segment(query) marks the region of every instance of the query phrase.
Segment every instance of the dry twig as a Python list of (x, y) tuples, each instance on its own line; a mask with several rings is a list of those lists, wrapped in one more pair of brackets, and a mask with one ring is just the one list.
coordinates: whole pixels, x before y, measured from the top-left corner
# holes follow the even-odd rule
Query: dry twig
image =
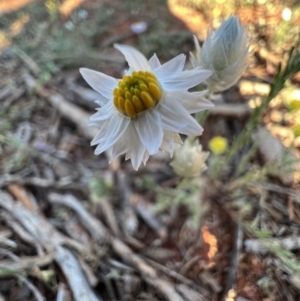
[(258, 239), (249, 239), (244, 242), (247, 251), (250, 252), (257, 254), (266, 254), (269, 250), (269, 248), (275, 247), (279, 247), (284, 249), (285, 250), (296, 250), (300, 248), (300, 237), (287, 237), (283, 238), (274, 238), (266, 239), (262, 241)]
[(77, 259), (72, 253), (72, 252), (67, 249), (57, 245), (55, 259), (58, 264), (63, 271), (66, 278), (70, 286), (74, 299), (80, 301), (101, 301), (102, 299), (93, 292), (88, 283), (81, 269)]
[(24, 73), (23, 77), (27, 87), (31, 90), (36, 90), (36, 93), (41, 97), (45, 98), (52, 106), (58, 110), (61, 115), (70, 120), (76, 125), (81, 133), (88, 139), (93, 139), (96, 135), (98, 131), (97, 129), (92, 127), (88, 127), (89, 118), (89, 114), (85, 112), (81, 109), (74, 105), (70, 103), (60, 94), (56, 92), (51, 92), (40, 86), (39, 86), (37, 81), (28, 73)]
[(49, 198), (51, 202), (55, 202), (69, 207), (73, 209), (79, 216), (79, 217), (88, 231), (89, 233), (93, 233), (93, 235), (101, 240), (101, 241), (109, 239), (112, 247), (115, 253), (122, 258), (124, 262), (134, 267), (139, 271), (146, 282), (157, 289), (161, 293), (166, 296), (167, 299), (171, 301), (184, 301), (181, 297), (176, 291), (174, 287), (171, 283), (164, 279), (160, 279), (155, 270), (144, 261), (130, 249), (127, 245), (117, 238), (115, 238), (109, 234), (104, 226), (100, 222), (90, 215), (80, 203), (73, 196), (72, 198), (68, 197), (66, 198), (56, 194), (52, 194)]
[(67, 279), (75, 301), (81, 301), (83, 300), (88, 301), (97, 301), (102, 300), (94, 294), (85, 277), (76, 258), (72, 253), (72, 252), (61, 246), (65, 244), (74, 247), (81, 252), (86, 248), (80, 244), (80, 243), (64, 236), (60, 233), (40, 215), (36, 212), (30, 211), (19, 202), (14, 202), (8, 194), (0, 191), (0, 206), (9, 212), (30, 234), (36, 242), (36, 244), (41, 244), (48, 252), (55, 251), (55, 259), (61, 268)]

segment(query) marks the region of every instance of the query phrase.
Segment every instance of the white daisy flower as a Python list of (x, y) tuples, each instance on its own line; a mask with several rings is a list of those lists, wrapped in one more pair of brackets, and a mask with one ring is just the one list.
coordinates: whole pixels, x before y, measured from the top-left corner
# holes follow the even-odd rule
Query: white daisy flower
[(134, 168), (136, 171), (142, 162), (146, 163), (149, 157), (160, 150), (168, 152), (172, 155), (174, 150), (174, 143), (182, 143), (178, 133), (189, 135), (200, 135), (203, 129), (190, 114), (213, 107), (212, 103), (204, 98), (205, 91), (190, 93), (188, 89), (197, 85), (207, 79), (212, 72), (199, 67), (192, 70), (183, 71), (186, 56), (182, 54), (162, 65), (155, 54), (149, 61), (137, 50), (130, 46), (116, 44), (113, 46), (125, 56), (130, 68), (121, 80), (116, 79), (99, 72), (84, 68), (80, 69), (82, 76), (93, 89), (100, 93), (101, 97), (96, 102), (102, 107), (91, 117), (92, 125), (100, 128), (99, 132), (90, 144), (97, 145), (95, 151), (96, 155), (106, 151), (111, 162), (115, 158), (126, 153), (125, 159), (131, 159)]

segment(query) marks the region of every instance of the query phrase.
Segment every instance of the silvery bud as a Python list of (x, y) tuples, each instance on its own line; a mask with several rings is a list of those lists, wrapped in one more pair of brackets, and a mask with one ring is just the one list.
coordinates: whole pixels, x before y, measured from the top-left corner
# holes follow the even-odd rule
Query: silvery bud
[(203, 152), (201, 146), (198, 141), (191, 143), (186, 139), (183, 145), (178, 146), (175, 150), (174, 158), (170, 164), (173, 168), (175, 173), (180, 176), (187, 177), (194, 177), (200, 175), (203, 171), (207, 169), (205, 162), (210, 152)]
[(245, 62), (249, 55), (249, 41), (247, 32), (245, 28), (239, 24), (239, 19), (237, 17), (230, 16), (227, 20), (223, 22), (219, 28), (214, 33), (210, 28), (206, 39), (201, 49), (197, 37), (194, 37), (196, 52), (196, 57), (191, 52), (191, 61), (194, 67), (200, 66), (213, 71), (213, 75), (208, 79), (206, 81), (210, 90), (214, 92), (226, 90), (235, 84), (239, 79), (247, 66)]

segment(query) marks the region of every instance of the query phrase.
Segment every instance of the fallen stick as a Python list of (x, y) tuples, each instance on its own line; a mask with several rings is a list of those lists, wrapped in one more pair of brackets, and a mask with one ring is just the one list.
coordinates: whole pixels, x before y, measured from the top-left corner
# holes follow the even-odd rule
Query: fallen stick
[(131, 204), (132, 196), (132, 192), (131, 188), (128, 183), (127, 175), (122, 170), (118, 170), (117, 172), (116, 170), (116, 184), (119, 191), (119, 193), (122, 197), (120, 200), (122, 211), (123, 213), (121, 217), (121, 222), (123, 230), (124, 233), (130, 235), (135, 234), (137, 230), (139, 225), (139, 222), (135, 212)]
[(86, 248), (78, 242), (66, 237), (60, 233), (37, 212), (28, 210), (22, 203), (13, 201), (10, 195), (0, 190), (0, 207), (4, 208), (10, 214), (26, 229), (36, 242), (36, 244), (41, 244), (46, 251), (51, 252), (55, 252), (55, 260), (62, 270), (68, 282), (75, 301), (102, 301), (101, 297), (97, 297), (89, 285), (84, 275), (76, 258), (71, 251), (61, 246), (66, 244), (75, 248), (81, 252)]
[(88, 283), (83, 273), (77, 260), (70, 250), (67, 249), (60, 246), (59, 245), (56, 249), (55, 259), (57, 263), (63, 271), (71, 289), (74, 299), (80, 301), (101, 301), (102, 299), (93, 292)]
[(0, 216), (11, 229), (25, 242), (31, 245), (35, 246), (36, 249), (40, 257), (44, 255), (44, 252), (41, 245), (38, 243), (36, 241), (20, 224), (15, 221), (11, 214), (5, 211), (1, 212)]
[(168, 281), (160, 278), (155, 269), (150, 266), (130, 249), (127, 245), (117, 238), (110, 235), (102, 223), (94, 218), (80, 203), (76, 198), (68, 196), (68, 197), (63, 196), (55, 194), (50, 194), (49, 196), (50, 202), (63, 205), (68, 207), (74, 210), (78, 215), (83, 225), (89, 233), (94, 233), (95, 237), (103, 241), (105, 240), (109, 240), (113, 250), (116, 254), (122, 258), (125, 263), (137, 269), (141, 274), (144, 280), (150, 285), (154, 287), (161, 293), (170, 301), (183, 301), (182, 297), (177, 293), (173, 285)]
[(284, 238), (275, 238), (265, 239), (264, 241), (257, 239), (249, 239), (244, 242), (245, 247), (247, 252), (251, 252), (256, 254), (260, 253), (261, 254), (265, 254), (269, 252), (271, 248), (282, 248), (282, 249), (291, 251), (294, 250), (298, 250), (300, 247), (300, 237), (286, 237)]
[(20, 275), (18, 275), (17, 278), (22, 282), (30, 289), (34, 296), (37, 301), (46, 301), (45, 297), (41, 294), (34, 284), (25, 277)]
[(30, 272), (33, 268), (37, 266), (40, 267), (50, 264), (53, 260), (54, 256), (53, 252), (41, 257), (19, 257), (16, 261), (16, 257), (14, 260), (1, 260), (0, 263), (0, 277), (4, 277), (5, 275), (5, 271), (6, 271), (10, 274), (8, 275), (13, 275), (20, 274), (25, 271)]
[[(46, 301), (44, 297), (32, 283), (25, 277), (21, 273), (27, 268), (32, 268), (37, 265), (43, 266), (48, 264), (52, 262), (53, 258), (53, 254), (48, 254), (51, 256), (46, 256), (42, 259), (35, 257), (27, 258), (27, 263), (24, 262), (24, 259), (21, 259), (17, 256), (8, 250), (0, 249), (0, 254), (10, 258), (12, 261), (5, 260), (0, 263), (0, 278), (5, 277), (14, 276), (22, 282), (31, 290), (37, 301)], [(33, 264), (34, 261), (38, 264)], [(29, 267), (28, 265), (29, 262)]]
[(241, 223), (241, 221), (237, 221), (235, 228), (234, 242), (231, 257), (230, 264), (229, 268), (227, 268), (228, 271), (227, 276), (227, 280), (225, 288), (223, 291), (224, 300), (225, 298), (226, 297), (229, 291), (234, 285), (236, 282), (239, 261), (243, 244), (243, 229)]
[[(209, 296), (209, 292), (205, 289), (202, 287), (201, 287), (191, 280), (173, 270), (150, 259), (147, 258), (146, 261), (148, 262), (158, 270), (162, 271), (162, 272), (175, 280), (177, 281), (175, 282), (180, 282), (183, 284), (179, 284), (185, 286), (186, 289), (187, 287), (192, 294), (194, 292), (196, 293), (195, 294), (203, 296), (202, 297), (202, 298), (207, 297)], [(190, 289), (190, 287), (195, 287), (199, 292), (196, 292), (195, 291)], [(200, 292), (202, 294), (198, 293)]]
[(45, 179), (36, 177), (23, 177), (20, 175), (16, 175), (6, 174), (1, 177), (0, 182), (0, 187), (6, 186), (10, 184), (11, 183), (16, 183), (24, 185), (30, 185), (43, 188), (50, 188), (48, 187), (59, 189), (63, 189), (82, 190), (87, 186), (79, 183), (75, 184), (70, 177), (63, 178), (58, 181), (53, 180), (49, 179)]
[(71, 246), (75, 248), (81, 252), (86, 248), (78, 242), (67, 237), (66, 237), (59, 232), (48, 222), (38, 213), (33, 211), (28, 210), (24, 205), (19, 202), (14, 202), (9, 194), (8, 194), (0, 190), (0, 206), (2, 207), (12, 215), (29, 233), (33, 237), (37, 243), (41, 245), (49, 252), (55, 251), (56, 246), (61, 245), (67, 245)]
[(65, 283), (60, 283), (58, 286), (57, 294), (56, 297), (56, 301), (65, 301), (69, 300), (68, 292), (65, 285), (63, 284)]
[(38, 83), (29, 73), (25, 72), (23, 76), (24, 81), (28, 89), (35, 90), (37, 94), (41, 97), (46, 99), (53, 107), (57, 109), (60, 114), (64, 117), (70, 120), (77, 126), (79, 130), (86, 138), (91, 140), (95, 137), (98, 132), (98, 129), (93, 127), (88, 126), (90, 114), (87, 113), (75, 105), (74, 105), (69, 102), (60, 94), (56, 92), (50, 91), (41, 86), (38, 85)]
[(154, 269), (140, 258), (138, 255), (134, 254), (128, 246), (124, 244), (121, 240), (114, 238), (111, 242), (112, 247), (115, 252), (122, 258), (124, 262), (135, 267), (136, 269), (140, 271), (143, 276), (144, 280), (149, 284), (157, 289), (161, 293), (171, 301), (182, 301), (184, 300), (176, 291), (173, 285), (168, 281), (164, 279), (159, 277)]
[(80, 202), (73, 196), (71, 194), (67, 194), (63, 195), (55, 193), (49, 193), (48, 200), (53, 204), (62, 205), (72, 209), (74, 211), (75, 211), (84, 227), (88, 231), (95, 241), (99, 242), (99, 243), (107, 241), (107, 235), (106, 230), (100, 221), (95, 218), (88, 213), (84, 208)]
[(247, 104), (215, 104), (215, 106), (209, 110), (209, 115), (213, 116), (220, 115), (224, 117), (228, 117), (243, 118), (247, 117), (251, 114), (252, 110)]

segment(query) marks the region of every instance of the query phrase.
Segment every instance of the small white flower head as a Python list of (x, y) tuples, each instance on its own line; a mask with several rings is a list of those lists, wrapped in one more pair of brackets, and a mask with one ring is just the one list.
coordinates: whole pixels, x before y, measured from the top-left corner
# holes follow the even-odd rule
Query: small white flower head
[(187, 90), (206, 80), (213, 73), (200, 67), (191, 70), (183, 71), (186, 56), (182, 54), (162, 65), (155, 54), (149, 61), (137, 50), (130, 46), (116, 44), (113, 46), (124, 55), (130, 67), (126, 74), (119, 80), (99, 72), (84, 68), (80, 69), (81, 74), (90, 86), (100, 94), (99, 99), (95, 102), (102, 107), (91, 117), (92, 125), (99, 127), (99, 132), (90, 144), (97, 145), (95, 151), (96, 155), (106, 151), (110, 161), (122, 154), (126, 154), (125, 159), (131, 159), (134, 169), (138, 169), (142, 161), (146, 163), (149, 157), (160, 150), (168, 152), (172, 155), (174, 148), (174, 143), (182, 143), (179, 134), (199, 136), (203, 130), (190, 114), (207, 109), (213, 106), (209, 101), (204, 98), (205, 91), (191, 93)]
[(244, 26), (240, 25), (238, 17), (230, 16), (227, 20), (223, 22), (219, 28), (214, 33), (210, 28), (206, 39), (201, 49), (196, 37), (194, 36), (196, 51), (196, 57), (191, 52), (191, 61), (194, 67), (200, 66), (206, 69), (209, 69), (213, 71), (212, 76), (206, 81), (211, 92), (223, 91), (234, 85), (239, 79), (247, 66), (245, 63), (250, 53), (249, 50), (249, 41), (247, 32)]
[(186, 139), (183, 145), (175, 148), (174, 158), (170, 164), (173, 168), (175, 173), (180, 176), (187, 177), (194, 177), (199, 175), (208, 168), (205, 163), (208, 156), (209, 156), (209, 152), (203, 152), (202, 147), (197, 140), (192, 144)]

